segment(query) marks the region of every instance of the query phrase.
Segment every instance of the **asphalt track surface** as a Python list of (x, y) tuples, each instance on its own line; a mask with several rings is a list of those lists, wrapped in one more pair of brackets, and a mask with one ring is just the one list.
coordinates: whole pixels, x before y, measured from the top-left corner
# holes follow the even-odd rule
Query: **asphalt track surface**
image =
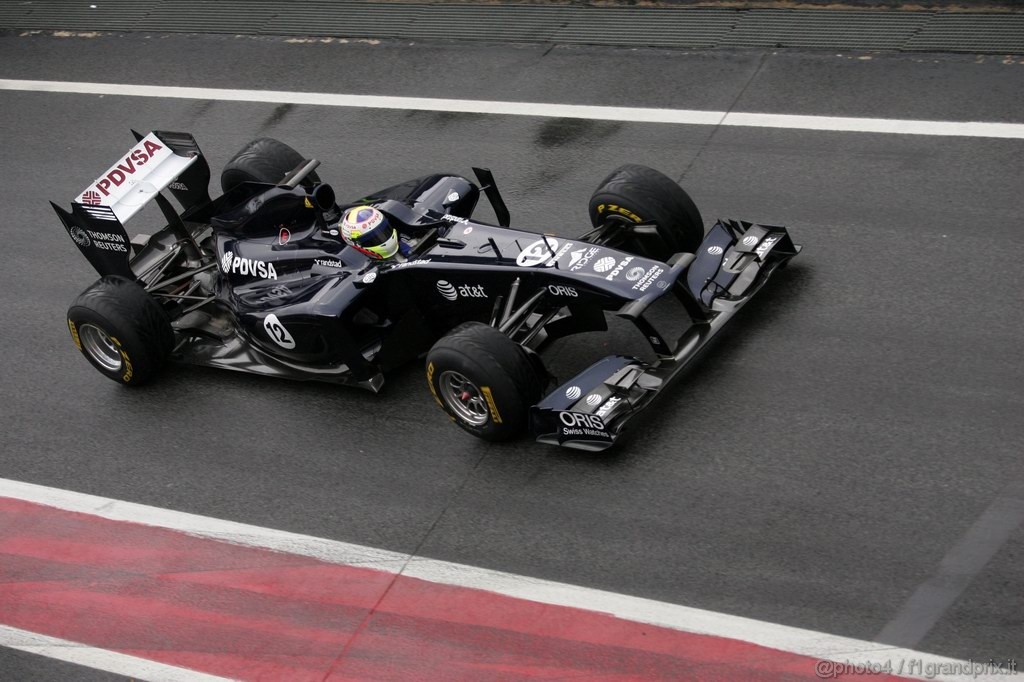
[[(868, 640), (885, 630), (919, 586), (946, 580), (949, 556), (980, 523), (1024, 496), (1024, 358), (1021, 354), (1024, 141), (694, 126), (3, 91), (0, 95), (3, 203), (0, 476), (19, 480), (681, 604)], [(73, 348), (63, 323), (66, 306), (96, 276), (62, 231), (46, 200), (66, 203), (131, 144), (130, 128), (192, 131), (215, 168), (253, 137), (272, 135), (323, 161), (321, 172), (343, 196), (355, 196), (412, 176), (479, 165), (494, 169), (517, 225), (573, 236), (585, 229), (587, 198), (607, 171), (624, 162), (646, 163), (682, 181), (704, 214), (788, 225), (805, 250), (734, 323), (729, 333), (690, 376), (640, 421), (632, 437), (612, 452), (591, 456), (522, 441), (490, 446), (462, 434), (433, 406), (419, 365), (391, 376), (382, 395), (181, 366), (143, 390), (125, 390), (99, 376)], [(0, 78), (151, 84), (935, 120), (1024, 122), (1024, 65), (1011, 58), (807, 52), (704, 52), (490, 45), (310, 42), (207, 36), (25, 37), (0, 35)], [(1010, 522), (1007, 541), (977, 542), (993, 555), (958, 578), (966, 588), (913, 648), (962, 659), (1024, 660), (1024, 530)], [(617, 324), (610, 333), (559, 342), (545, 359), (561, 378), (608, 353), (644, 348), (638, 335)], [(79, 668), (4, 650), (0, 668), (22, 679), (61, 679)], [(151, 211), (128, 226), (132, 233), (157, 226)]]

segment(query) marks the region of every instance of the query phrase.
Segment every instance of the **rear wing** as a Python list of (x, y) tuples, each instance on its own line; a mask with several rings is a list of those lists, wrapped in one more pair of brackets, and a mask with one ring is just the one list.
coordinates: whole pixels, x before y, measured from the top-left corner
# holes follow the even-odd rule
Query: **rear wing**
[(155, 198), (169, 224), (181, 224), (181, 217), (161, 192), (168, 187), (185, 211), (210, 201), (208, 190), (210, 170), (191, 134), (155, 131), (143, 136), (133, 131), (138, 143), (75, 198), (70, 213), (51, 201), (53, 207), (72, 240), (101, 276), (111, 274), (136, 279), (130, 267), (131, 244), (123, 225)]

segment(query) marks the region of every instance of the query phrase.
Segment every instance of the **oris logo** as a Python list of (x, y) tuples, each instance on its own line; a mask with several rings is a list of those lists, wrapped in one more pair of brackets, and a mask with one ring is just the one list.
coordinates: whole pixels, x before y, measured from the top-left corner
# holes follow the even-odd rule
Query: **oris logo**
[(579, 427), (603, 431), (605, 430), (605, 425), (602, 419), (595, 415), (563, 411), (559, 413), (559, 420), (567, 427)]
[(575, 288), (561, 285), (548, 285), (547, 289), (552, 295), (572, 297), (578, 297), (578, 294)]

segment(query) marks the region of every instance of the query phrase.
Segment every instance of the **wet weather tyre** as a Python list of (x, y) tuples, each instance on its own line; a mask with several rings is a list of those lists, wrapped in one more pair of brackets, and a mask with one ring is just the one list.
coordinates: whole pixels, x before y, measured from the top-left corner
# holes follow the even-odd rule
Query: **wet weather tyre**
[[(675, 181), (658, 171), (642, 165), (628, 164), (616, 169), (604, 179), (589, 201), (589, 213), (592, 225), (596, 228), (607, 223), (612, 226), (608, 244), (664, 261), (677, 252), (695, 252), (703, 239), (704, 229), (702, 218), (693, 200)], [(657, 234), (637, 235), (616, 239), (614, 233), (634, 224), (652, 222), (657, 225)]]
[[(260, 138), (249, 143), (226, 164), (221, 175), (221, 186), (224, 193), (245, 181), (275, 184), (280, 183), (288, 173), (296, 168), (305, 159), (302, 155), (286, 144), (271, 138)], [(312, 186), (320, 181), (315, 171), (305, 177), (301, 184)]]
[(67, 312), (68, 329), (76, 346), (95, 368), (110, 379), (129, 386), (141, 385), (152, 379), (167, 362), (175, 342), (173, 331), (168, 316), (161, 306), (136, 283), (124, 277), (106, 276), (97, 281), (76, 298)]
[(519, 436), (526, 431), (530, 407), (538, 402), (544, 387), (544, 380), (539, 369), (519, 345), (494, 328), (479, 322), (468, 322), (456, 328), (436, 342), (426, 356), (426, 373), (431, 393), (444, 411), (462, 428), (476, 437), (490, 441), (501, 441)]

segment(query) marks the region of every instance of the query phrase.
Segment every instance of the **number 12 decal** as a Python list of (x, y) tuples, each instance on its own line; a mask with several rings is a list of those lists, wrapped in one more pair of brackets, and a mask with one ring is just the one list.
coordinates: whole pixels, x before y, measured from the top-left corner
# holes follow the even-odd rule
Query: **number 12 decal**
[(268, 314), (264, 321), (264, 328), (273, 341), (285, 349), (294, 349), (296, 344), (294, 339), (284, 326), (274, 314)]

